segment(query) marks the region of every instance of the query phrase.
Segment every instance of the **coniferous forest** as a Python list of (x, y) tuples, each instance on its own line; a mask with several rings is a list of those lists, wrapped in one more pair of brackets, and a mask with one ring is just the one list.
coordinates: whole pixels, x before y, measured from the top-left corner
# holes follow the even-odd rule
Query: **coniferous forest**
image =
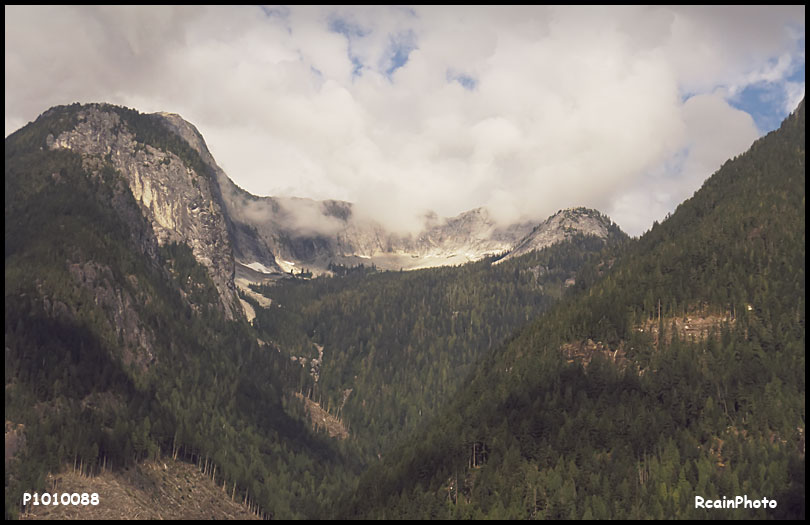
[[(416, 518), (752, 518), (804, 516), (805, 387), (804, 102), (779, 130), (756, 142), (749, 152), (729, 161), (665, 222), (618, 251), (616, 263), (598, 282), (555, 307), (486, 358), (446, 408), (410, 442), (365, 475), (344, 508), (345, 516)], [(715, 500), (744, 494), (778, 500), (777, 509), (695, 509), (695, 495)], [(586, 367), (581, 359), (566, 359), (566, 345), (583, 340), (599, 341), (609, 351), (596, 351)], [(701, 334), (685, 335), (682, 320), (714, 319)]]
[[(76, 107), (62, 107), (5, 139), (5, 342), (6, 420), (25, 426), (26, 445), (6, 470), (6, 518), (18, 517), (22, 492), (42, 490), (46, 474), (70, 465), (91, 474), (102, 469), (122, 469), (149, 458), (169, 456), (197, 464), (216, 481), (272, 518), (498, 519), (803, 518), (805, 513), (805, 102), (779, 128), (756, 142), (748, 152), (728, 161), (668, 218), (635, 240), (613, 227), (606, 241), (582, 236), (499, 264), (492, 258), (461, 266), (404, 272), (334, 266), (332, 277), (290, 279), (253, 289), (273, 300), (267, 308), (243, 293), (256, 312), (255, 321), (227, 320), (217, 308), (217, 290), (187, 245), (149, 243), (148, 226), (125, 182), (108, 163), (90, 171), (78, 154), (41, 148), (47, 137), (71, 125)], [(145, 115), (119, 109), (122, 120), (152, 147), (173, 151), (201, 176), (214, 176), (194, 152)], [(699, 509), (694, 497), (714, 500), (739, 496), (777, 500), (777, 508)], [(308, 403), (316, 404), (347, 430), (342, 440), (310, 426)], [(110, 304), (127, 313), (127, 321), (111, 314)]]

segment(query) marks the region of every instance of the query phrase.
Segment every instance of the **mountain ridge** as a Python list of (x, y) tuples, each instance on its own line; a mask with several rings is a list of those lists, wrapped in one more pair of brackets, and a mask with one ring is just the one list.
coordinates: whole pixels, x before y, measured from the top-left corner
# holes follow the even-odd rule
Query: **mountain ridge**
[[(521, 254), (565, 237), (551, 232), (552, 242), (533, 241), (523, 238), (537, 230), (535, 222), (524, 221), (505, 226), (498, 225), (486, 208), (476, 208), (445, 219), (428, 213), (422, 232), (406, 235), (389, 232), (373, 219), (357, 216), (352, 203), (334, 200), (319, 201), (293, 197), (261, 197), (250, 194), (236, 185), (218, 165), (197, 128), (177, 114), (164, 112), (149, 114), (106, 104), (89, 104), (60, 107), (75, 113), (73, 125), (46, 140), (48, 148), (72, 149), (82, 153), (85, 162), (100, 163), (102, 158), (124, 174), (136, 199), (149, 217), (159, 243), (181, 240), (189, 244), (198, 260), (208, 268), (219, 291), (224, 310), (231, 315), (238, 310), (233, 279), (236, 273), (249, 280), (262, 280), (261, 273), (275, 275), (308, 271), (316, 275), (329, 272), (329, 265), (373, 265), (386, 270), (415, 269), (476, 261), (488, 256), (508, 254), (519, 246)], [(154, 149), (148, 141), (162, 140), (153, 128), (157, 121), (186, 146), (173, 144)], [(579, 229), (605, 237), (606, 230), (569, 221), (564, 227), (571, 233)], [(39, 118), (46, 118), (60, 109), (52, 107)], [(550, 228), (550, 218), (543, 222)]]
[[(248, 215), (265, 207), (282, 217), (301, 202), (337, 225), (350, 217), (351, 205), (337, 201), (261, 198), (240, 191), (214, 163), (198, 130), (176, 115), (145, 115), (131, 109), (102, 104), (51, 107), (36, 120), (6, 138), (5, 200), (6, 276), (6, 409), (8, 428), (24, 428), (25, 443), (7, 468), (6, 516), (20, 512), (20, 492), (43, 489), (44, 475), (78, 462), (83, 472), (96, 473), (110, 464), (122, 469), (166, 454), (195, 463), (238, 498), (255, 503), (272, 516), (304, 517), (326, 511), (342, 489), (354, 482), (362, 451), (356, 443), (341, 445), (309, 430), (305, 403), (292, 394), (310, 382), (309, 373), (274, 341), (286, 324), (287, 305), (258, 296), (239, 275), (250, 271), (253, 279), (262, 279), (264, 270), (289, 253), (315, 253), (338, 242), (295, 229), (307, 221), (286, 223), (287, 230), (260, 236)], [(447, 296), (441, 315), (426, 315), (419, 323), (455, 324), (459, 337), (474, 337), (484, 349), (563, 293), (571, 268), (599, 252), (599, 242), (561, 248), (556, 255), (539, 254), (532, 269), (502, 268), (497, 282), (485, 283), (492, 290), (521, 289), (520, 300), (499, 302), (507, 322), (489, 332), (480, 308), (458, 307), (476, 296), (464, 297), (477, 286), (463, 278), (465, 274), (484, 276), (490, 260), (482, 260), (473, 268), (440, 268), (428, 279), (445, 278), (444, 285), (431, 291)], [(339, 382), (362, 361), (374, 362), (361, 345), (343, 369), (327, 361), (341, 356), (332, 345), (326, 350), (319, 380)], [(483, 231), (485, 241), (495, 230), (485, 212), (476, 210), (452, 223), (466, 240), (468, 232)], [(384, 272), (383, 288), (407, 290), (408, 281), (429, 275)], [(270, 317), (271, 338), (262, 339), (255, 325), (245, 321), (251, 310), (257, 321), (269, 319), (268, 307), (282, 315), (280, 326)], [(243, 208), (244, 217), (227, 213), (229, 196), (260, 205), (260, 209)], [(448, 241), (440, 227), (422, 240), (425, 254)], [(297, 355), (310, 357), (314, 331), (297, 334), (305, 348)], [(261, 254), (267, 264), (244, 267), (237, 262), (252, 253)], [(382, 230), (369, 249), (389, 249), (386, 233)], [(364, 401), (372, 401), (379, 375), (371, 374)], [(405, 318), (394, 336), (401, 342), (411, 330)], [(413, 413), (396, 414), (388, 435), (397, 435), (400, 415), (417, 418)], [(362, 268), (343, 284), (367, 283)], [(306, 494), (325, 495), (321, 506), (313, 509)], [(476, 350), (464, 347), (467, 356), (453, 356), (471, 366)], [(416, 335), (423, 344), (432, 332), (423, 328)], [(311, 480), (305, 492), (290, 480)], [(421, 356), (411, 355), (422, 369), (430, 364)], [(362, 422), (363, 403), (353, 408)], [(444, 362), (445, 375), (458, 371)], [(405, 344), (402, 350), (412, 355), (414, 346)], [(433, 384), (445, 383), (434, 373)], [(300, 280), (284, 279), (293, 287)], [(334, 286), (326, 279), (317, 285)]]
[[(383, 270), (415, 269), (475, 261), (488, 256), (505, 254), (522, 245), (520, 254), (543, 247), (562, 237), (552, 235), (553, 240), (533, 242), (523, 238), (536, 228), (534, 221), (523, 221), (504, 226), (498, 225), (484, 206), (442, 219), (432, 212), (425, 216), (425, 225), (422, 231), (411, 235), (389, 233), (375, 220), (357, 218), (351, 202), (332, 200), (319, 201), (296, 197), (262, 197), (253, 195), (240, 188), (217, 166), (197, 128), (177, 114), (157, 113), (192, 146), (216, 172), (229, 219), (238, 225), (240, 241), (235, 242), (238, 264), (249, 267), (257, 263), (271, 272), (303, 271), (305, 266), (316, 274), (327, 272), (330, 264), (374, 264)], [(589, 232), (603, 238), (607, 235), (606, 228), (596, 229), (591, 227)], [(576, 222), (568, 221), (569, 234), (581, 228)], [(594, 209), (591, 214), (601, 217)], [(546, 218), (547, 228), (552, 226)], [(255, 249), (243, 248), (247, 244)]]

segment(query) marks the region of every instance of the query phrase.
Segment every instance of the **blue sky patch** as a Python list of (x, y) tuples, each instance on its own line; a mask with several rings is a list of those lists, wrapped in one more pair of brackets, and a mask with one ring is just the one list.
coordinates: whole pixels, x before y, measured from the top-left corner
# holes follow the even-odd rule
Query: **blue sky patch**
[(477, 86), (477, 79), (469, 74), (462, 73), (449, 69), (446, 75), (448, 82), (457, 82), (465, 89), (469, 91), (473, 91)]
[(351, 51), (349, 51), (350, 55), (350, 59), (353, 66), (352, 71), (352, 77), (360, 76), (364, 67), (361, 61), (355, 56), (351, 56)]
[[(777, 129), (792, 109), (788, 110), (786, 106), (788, 93), (786, 91), (785, 82), (761, 82), (748, 86), (728, 103), (734, 107), (750, 114), (753, 118), (760, 132), (765, 133)], [(805, 66), (803, 62), (786, 80), (792, 83), (805, 84)]]
[(785, 116), (783, 112), (782, 89), (777, 85), (769, 83), (762, 83), (746, 87), (741, 93), (729, 101), (730, 105), (751, 115), (759, 131), (765, 133), (777, 128)]
[(353, 23), (348, 20), (335, 16), (330, 19), (328, 27), (330, 31), (341, 34), (347, 37), (351, 43), (352, 38), (360, 38), (369, 34), (372, 30), (364, 28), (358, 24)]
[(352, 64), (352, 77), (357, 77), (361, 75), (365, 66), (357, 55), (353, 51), (352, 45), (354, 40), (364, 37), (371, 33), (371, 29), (367, 29), (350, 21), (336, 16), (330, 18), (328, 26), (330, 31), (345, 36), (348, 42), (348, 57)]
[(411, 51), (417, 48), (415, 35), (411, 30), (397, 35), (391, 35), (389, 38), (389, 44), (383, 56), (383, 65), (381, 69), (384, 69), (386, 75), (390, 78), (395, 71), (403, 66), (407, 63)]

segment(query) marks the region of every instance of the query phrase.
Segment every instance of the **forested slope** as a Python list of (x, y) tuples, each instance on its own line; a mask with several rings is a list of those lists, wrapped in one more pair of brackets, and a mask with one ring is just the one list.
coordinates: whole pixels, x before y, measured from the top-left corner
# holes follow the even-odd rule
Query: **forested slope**
[[(224, 317), (215, 283), (186, 244), (160, 244), (121, 175), (104, 156), (93, 159), (48, 147), (49, 139), (76, 124), (76, 106), (57, 108), (5, 140), (5, 346), (6, 421), (21, 445), (6, 469), (6, 517), (16, 517), (22, 491), (42, 491), (46, 473), (70, 464), (85, 474), (126, 467), (164, 454), (196, 464), (219, 485), (273, 518), (366, 517), (618, 518), (633, 517), (795, 517), (804, 516), (804, 261), (804, 103), (782, 128), (755, 143), (749, 152), (728, 162), (668, 219), (634, 242), (616, 229), (607, 244), (585, 236), (493, 266), (489, 262), (405, 273), (334, 267), (337, 278), (296, 279), (261, 290), (273, 299), (269, 309), (244, 296), (257, 310), (254, 325)], [(200, 177), (214, 176), (194, 151), (153, 117), (111, 107), (143, 148), (171, 152)], [(337, 441), (311, 431), (295, 392), (309, 396), (349, 427), (349, 439)], [(719, 498), (746, 494), (777, 499), (777, 509), (704, 511), (693, 508), (694, 495)]]
[[(477, 360), (575, 286), (573, 278), (582, 267), (597, 267), (605, 241), (583, 236), (493, 268), (489, 260), (467, 266), (406, 273), (335, 267), (335, 279), (294, 280), (264, 291), (274, 299), (268, 310), (255, 303), (255, 326), (227, 318), (208, 270), (185, 243), (160, 243), (127, 178), (113, 166), (114, 153), (103, 153), (102, 141), (120, 146), (115, 155), (131, 156), (143, 172), (156, 157), (160, 163), (182, 162), (194, 188), (213, 182), (212, 168), (160, 118), (113, 105), (55, 107), (5, 140), (5, 341), (6, 422), (19, 445), (6, 469), (6, 517), (17, 516), (21, 493), (42, 490), (47, 474), (66, 467), (84, 474), (128, 468), (147, 459), (169, 455), (192, 463), (267, 517), (307, 518), (332, 516), (336, 498), (355, 489), (358, 469), (378, 460), (434, 411), (448, 402)], [(311, 432), (302, 402), (293, 394), (304, 393), (347, 424), (351, 438), (339, 442)], [(114, 125), (95, 141), (86, 133), (82, 142), (54, 148), (62, 134), (85, 122), (89, 116)], [(607, 245), (619, 246), (627, 237), (613, 225)], [(177, 208), (199, 209), (199, 203), (177, 202)]]
[[(505, 518), (725, 518), (804, 517), (805, 405), (805, 102), (778, 129), (755, 143), (748, 152), (724, 164), (695, 195), (623, 252), (611, 269), (594, 285), (556, 306), (481, 363), (449, 406), (423, 425), (421, 431), (364, 476), (357, 492), (343, 503), (342, 516), (413, 518), (470, 517)], [(694, 496), (719, 500), (743, 496), (776, 500), (776, 508), (697, 509)], [(679, 328), (691, 319), (703, 320), (708, 332), (688, 336)], [(564, 350), (572, 347), (585, 349), (589, 362)]]
[[(103, 468), (119, 469), (164, 453), (195, 463), (237, 498), (247, 499), (269, 516), (302, 518), (318, 514), (309, 496), (319, 490), (323, 504), (345, 485), (346, 466), (334, 444), (311, 433), (307, 425), (287, 413), (282, 405), (290, 362), (256, 343), (256, 333), (243, 321), (227, 321), (218, 306), (217, 289), (185, 243), (160, 246), (121, 175), (103, 158), (89, 159), (72, 151), (48, 149), (48, 139), (75, 125), (78, 105), (54, 109), (5, 140), (5, 420), (24, 435), (23, 445), (5, 469), (6, 518), (18, 515), (22, 492), (43, 491), (45, 475), (66, 464), (91, 474)], [(195, 152), (151, 118), (119, 108), (123, 124), (139, 134), (139, 145), (175, 151), (190, 168), (209, 176)]]
[(599, 264), (603, 251), (618, 248), (628, 237), (613, 224), (606, 240), (582, 235), (496, 266), (491, 259), (459, 266), (404, 272), (377, 272), (372, 268), (333, 267), (336, 277), (307, 280), (298, 279), (260, 289), (274, 300), (270, 308), (262, 309), (256, 304), (256, 325), (262, 336), (301, 362), (298, 389), (342, 421), (351, 430), (352, 442), (367, 460), (385, 455), (398, 440), (409, 435), (419, 424), (451, 400), (458, 387), (483, 357), (574, 287), (586, 285), (575, 280), (579, 272)]

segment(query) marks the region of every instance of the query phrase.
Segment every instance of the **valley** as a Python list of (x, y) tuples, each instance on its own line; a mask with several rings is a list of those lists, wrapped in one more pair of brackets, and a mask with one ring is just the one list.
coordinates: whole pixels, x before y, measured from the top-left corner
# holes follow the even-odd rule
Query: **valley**
[[(64, 490), (97, 491), (116, 504), (97, 509), (97, 517), (333, 519), (571, 519), (702, 518), (689, 503), (697, 493), (716, 498), (740, 489), (780, 500), (777, 514), (721, 509), (718, 518), (804, 516), (804, 101), (780, 128), (756, 142), (748, 153), (729, 161), (671, 215), (639, 238), (631, 238), (606, 216), (589, 208), (565, 208), (547, 218), (501, 225), (482, 207), (448, 218), (426, 215), (423, 231), (399, 235), (356, 213), (351, 202), (253, 196), (233, 183), (214, 160), (198, 130), (176, 114), (150, 114), (105, 104), (57, 106), (6, 139), (6, 518), (76, 518), (21, 506), (21, 493), (50, 490), (59, 478)], [(81, 476), (69, 468), (79, 461)]]

